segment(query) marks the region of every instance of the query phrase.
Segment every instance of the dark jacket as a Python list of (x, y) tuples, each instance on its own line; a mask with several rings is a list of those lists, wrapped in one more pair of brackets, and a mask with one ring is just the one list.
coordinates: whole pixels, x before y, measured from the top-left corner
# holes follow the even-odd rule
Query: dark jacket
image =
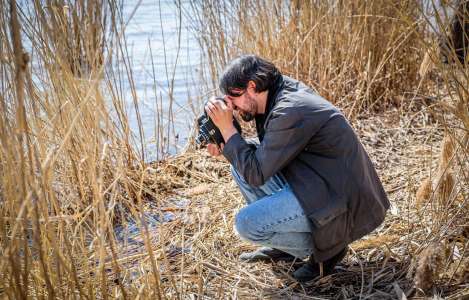
[(389, 202), (375, 169), (366, 152), (350, 125), (338, 109), (299, 81), (284, 76), (278, 78), (273, 88), (269, 90), (265, 115), (257, 117), (257, 127), (260, 143), (257, 148), (250, 145), (238, 134), (233, 135), (224, 146), (223, 154), (250, 185), (260, 186), (275, 173), (280, 172), (284, 175), (313, 226), (312, 231), (315, 244), (313, 254), (316, 261), (323, 261), (335, 255), (349, 243), (369, 233), (383, 222)]

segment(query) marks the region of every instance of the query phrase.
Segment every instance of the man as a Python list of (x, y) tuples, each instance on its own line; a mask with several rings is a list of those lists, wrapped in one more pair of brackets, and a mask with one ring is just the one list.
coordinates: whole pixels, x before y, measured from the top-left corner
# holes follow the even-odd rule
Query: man
[[(226, 143), (220, 149), (212, 144), (207, 147), (211, 155), (223, 154), (232, 165), (233, 176), (248, 204), (236, 215), (235, 226), (241, 238), (265, 247), (251, 253), (243, 253), (240, 259), (255, 260), (262, 259), (285, 260), (310, 258), (303, 266), (294, 272), (293, 276), (300, 282), (308, 281), (320, 275), (331, 273), (337, 263), (345, 257), (349, 243), (369, 233), (382, 223), (389, 203), (381, 183), (369, 158), (351, 127), (339, 110), (302, 83), (282, 75), (272, 63), (253, 55), (246, 55), (233, 60), (226, 68), (220, 79), (220, 88), (226, 102), (213, 99), (204, 108), (221, 132)], [(233, 126), (233, 110), (237, 110), (245, 121), (255, 120), (259, 141), (257, 146), (245, 141)]]

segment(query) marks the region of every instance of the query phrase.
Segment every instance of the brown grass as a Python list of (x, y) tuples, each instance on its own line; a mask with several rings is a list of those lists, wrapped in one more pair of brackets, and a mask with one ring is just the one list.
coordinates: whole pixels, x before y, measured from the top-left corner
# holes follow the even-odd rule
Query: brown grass
[(422, 22), (419, 18), (419, 5), (414, 1), (374, 1), (370, 2), (344, 1), (337, 2), (317, 1), (292, 1), (290, 7), (280, 1), (234, 1), (225, 6), (222, 1), (213, 1), (208, 4), (198, 5), (197, 15), (202, 29), (200, 33), (201, 43), (207, 52), (213, 75), (217, 78), (219, 70), (226, 64), (229, 59), (241, 53), (255, 53), (271, 60), (286, 74), (302, 80), (318, 90), (320, 94), (345, 110), (348, 116), (357, 116), (363, 112), (398, 104), (399, 98), (413, 90), (417, 79), (419, 58), (422, 45), (417, 35), (422, 34)]
[[(254, 52), (274, 61), (286, 73), (306, 81), (352, 116), (352, 123), (373, 160), (393, 204), (385, 222), (375, 233), (351, 245), (352, 251), (335, 273), (304, 285), (294, 282), (289, 275), (296, 266), (290, 264), (240, 263), (236, 256), (255, 247), (238, 239), (232, 230), (234, 215), (243, 205), (242, 197), (231, 179), (227, 161), (208, 157), (205, 152), (192, 150), (151, 164), (144, 163), (144, 155), (135, 151), (135, 144), (143, 144), (141, 132), (136, 138), (130, 129), (120, 89), (123, 80), (133, 81), (131, 76), (122, 76), (107, 69), (113, 59), (123, 59), (122, 71), (131, 74), (123, 36), (121, 13), (116, 5), (97, 1), (78, 1), (67, 6), (59, 3), (43, 6), (40, 1), (33, 1), (30, 15), (12, 0), (7, 4), (0, 2), (0, 77), (0, 296), (10, 298), (178, 298), (375, 298), (420, 297), (435, 294), (451, 299), (468, 297), (469, 218), (469, 116), (468, 69), (459, 64), (444, 65), (440, 62), (435, 34), (428, 31), (425, 16), (415, 1), (375, 1), (366, 5), (355, 1), (294, 1), (290, 8), (277, 1), (210, 1), (194, 5), (192, 13), (206, 29), (199, 32), (214, 80), (223, 65), (238, 52)], [(30, 54), (25, 56), (20, 35), (34, 40)], [(166, 127), (158, 130), (159, 142), (170, 133)], [(424, 68), (418, 57), (427, 53)], [(439, 22), (440, 34), (447, 25)], [(168, 144), (158, 144), (158, 149), (166, 149)]]
[(435, 285), (441, 272), (442, 265), (444, 260), (442, 251), (441, 246), (437, 242), (428, 246), (420, 255), (417, 265), (416, 273), (414, 279), (417, 290), (418, 289), (425, 292), (430, 291)]

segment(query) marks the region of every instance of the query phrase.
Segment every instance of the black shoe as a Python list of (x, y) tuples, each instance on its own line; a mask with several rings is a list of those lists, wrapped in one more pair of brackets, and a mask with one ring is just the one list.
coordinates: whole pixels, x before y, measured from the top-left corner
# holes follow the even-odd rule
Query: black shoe
[[(299, 282), (303, 283), (312, 280), (317, 277), (321, 275), (320, 264), (315, 262), (311, 255), (310, 258), (303, 266), (298, 269), (293, 273), (293, 277)], [(323, 276), (327, 275), (332, 273), (335, 267), (345, 256), (347, 252), (347, 247), (331, 258), (327, 260), (322, 263), (323, 267)]]
[(273, 262), (282, 261), (294, 261), (295, 257), (283, 251), (276, 249), (267, 247), (263, 247), (254, 251), (242, 253), (239, 257), (240, 260), (245, 261), (251, 262), (260, 261), (275, 261)]

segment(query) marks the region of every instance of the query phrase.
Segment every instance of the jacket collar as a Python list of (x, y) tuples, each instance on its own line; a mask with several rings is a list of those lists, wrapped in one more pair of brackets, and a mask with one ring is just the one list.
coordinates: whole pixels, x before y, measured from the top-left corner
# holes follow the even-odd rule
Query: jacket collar
[(268, 91), (266, 106), (264, 114), (258, 115), (255, 118), (256, 124), (256, 128), (258, 135), (260, 141), (262, 141), (264, 134), (264, 129), (265, 121), (267, 117), (270, 113), (277, 102), (277, 97), (279, 93), (284, 87), (284, 80), (282, 75), (279, 75), (272, 86)]
[(266, 104), (266, 108), (264, 113), (264, 117), (265, 116), (269, 115), (270, 111), (272, 110), (276, 103), (277, 97), (279, 93), (284, 86), (284, 80), (282, 75), (279, 75), (269, 90)]

